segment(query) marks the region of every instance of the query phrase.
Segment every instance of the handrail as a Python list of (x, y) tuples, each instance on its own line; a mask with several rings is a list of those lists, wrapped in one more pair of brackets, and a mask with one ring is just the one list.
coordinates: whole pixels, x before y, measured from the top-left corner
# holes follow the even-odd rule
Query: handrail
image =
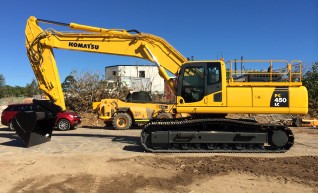
[[(281, 85), (283, 86), (288, 85), (292, 86), (293, 85), (302, 85), (301, 80), (302, 82), (302, 62), (299, 60), (293, 60), (289, 62), (285, 60), (231, 60), (225, 63), (230, 66), (227, 67), (227, 80), (228, 84), (233, 85), (271, 85), (269, 84), (276, 85)], [(253, 70), (245, 69), (245, 64), (253, 64)], [(241, 63), (241, 69), (237, 69), (237, 63)], [(275, 64), (281, 68), (274, 69)], [(266, 67), (268, 70), (263, 70)], [(263, 69), (259, 71), (258, 69)]]

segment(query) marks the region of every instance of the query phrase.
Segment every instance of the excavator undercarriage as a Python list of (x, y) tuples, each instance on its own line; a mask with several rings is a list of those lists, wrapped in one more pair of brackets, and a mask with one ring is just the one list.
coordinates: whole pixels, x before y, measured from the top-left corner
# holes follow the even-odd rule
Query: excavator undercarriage
[(229, 152), (234, 153), (238, 152), (253, 153), (280, 153), (285, 152), (291, 148), (294, 142), (294, 137), (292, 131), (288, 128), (282, 125), (266, 124), (261, 124), (251, 120), (210, 118), (195, 119), (187, 118), (180, 118), (182, 119), (160, 120), (153, 120), (147, 124), (141, 133), (141, 141), (142, 145), (147, 151), (160, 153), (203, 152), (217, 152), (222, 153)]

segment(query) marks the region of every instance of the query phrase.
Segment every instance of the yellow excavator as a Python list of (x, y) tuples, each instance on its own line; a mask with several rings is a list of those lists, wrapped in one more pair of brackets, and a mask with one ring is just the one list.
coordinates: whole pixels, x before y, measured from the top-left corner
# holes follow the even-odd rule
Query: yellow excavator
[[(154, 152), (285, 152), (291, 148), (294, 142), (294, 137), (292, 132), (289, 128), (282, 125), (270, 124), (264, 124), (248, 119), (231, 119), (226, 117), (227, 114), (257, 113), (276, 114), (306, 114), (308, 110), (308, 97), (307, 90), (301, 83), (301, 61), (241, 61), (245, 63), (265, 63), (270, 67), (265, 71), (260, 71), (249, 69), (238, 70), (235, 65), (236, 61), (230, 61), (226, 63), (222, 60), (189, 61), (165, 40), (157, 36), (140, 32), (136, 30), (112, 29), (107, 29), (72, 23), (68, 24), (59, 22), (38, 19), (32, 16), (28, 19), (25, 32), (27, 52), (31, 64), (39, 84), (39, 88), (49, 96), (49, 100), (33, 102), (46, 109), (46, 112), (24, 112), (17, 115), (14, 121), (14, 126), (18, 134), (27, 147), (39, 144), (50, 140), (52, 133), (54, 117), (57, 112), (66, 110), (58, 72), (53, 53), (53, 48), (137, 57), (156, 63), (161, 76), (175, 92), (176, 98), (174, 112), (179, 113), (187, 113), (192, 115), (186, 118), (164, 119), (153, 119), (144, 126), (141, 132), (141, 144), (147, 151)], [(53, 29), (43, 30), (38, 26), (40, 22), (68, 27), (77, 31), (71, 32), (61, 32)], [(273, 69), (275, 62), (286, 63), (285, 69), (278, 72)], [(168, 71), (177, 77), (177, 84), (169, 78)]]

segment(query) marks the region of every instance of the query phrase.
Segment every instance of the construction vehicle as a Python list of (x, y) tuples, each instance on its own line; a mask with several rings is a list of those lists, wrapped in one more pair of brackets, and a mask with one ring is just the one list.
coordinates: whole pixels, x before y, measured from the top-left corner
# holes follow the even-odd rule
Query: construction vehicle
[[(26, 44), (28, 56), (37, 79), (39, 88), (49, 96), (50, 100), (39, 103), (49, 111), (45, 114), (37, 114), (33, 112), (17, 115), (14, 124), (18, 134), (27, 146), (36, 145), (49, 140), (51, 136), (51, 122), (56, 112), (66, 110), (58, 72), (53, 53), (53, 48), (127, 56), (131, 56), (145, 59), (155, 63), (158, 68), (160, 76), (167, 82), (176, 95), (176, 106), (173, 110), (178, 113), (190, 113), (191, 117), (172, 119), (153, 119), (144, 126), (141, 132), (141, 144), (147, 151), (154, 152), (285, 152), (291, 148), (294, 142), (294, 135), (288, 127), (275, 124), (264, 124), (246, 119), (232, 119), (226, 118), (226, 114), (258, 113), (273, 114), (306, 114), (308, 110), (308, 95), (307, 90), (301, 83), (301, 61), (241, 61), (245, 63), (252, 62), (264, 63), (269, 66), (268, 71), (237, 69), (234, 61), (225, 62), (221, 60), (189, 61), (167, 42), (162, 38), (149, 34), (141, 33), (136, 30), (108, 29), (89, 26), (72, 23), (68, 24), (29, 17), (26, 27)], [(73, 32), (61, 32), (51, 29), (43, 30), (38, 26), (40, 22), (64, 26), (77, 30)], [(275, 62), (281, 62), (286, 64), (285, 71), (276, 72), (272, 69)], [(177, 77), (177, 85), (169, 78), (168, 71)]]
[(294, 116), (291, 120), (291, 124), (292, 126), (301, 127), (317, 127), (318, 125), (318, 120), (316, 119), (304, 119), (299, 116)]
[(118, 130), (124, 130), (129, 129), (133, 125), (142, 125), (148, 123), (152, 118), (163, 119), (174, 118), (176, 114), (172, 112), (175, 105), (172, 103), (154, 102), (151, 97), (149, 93), (145, 91), (135, 91), (128, 94), (125, 100), (117, 99), (103, 99), (99, 102), (94, 102), (93, 107), (94, 111), (98, 113), (99, 119), (104, 120), (106, 126), (112, 124), (113, 127)]

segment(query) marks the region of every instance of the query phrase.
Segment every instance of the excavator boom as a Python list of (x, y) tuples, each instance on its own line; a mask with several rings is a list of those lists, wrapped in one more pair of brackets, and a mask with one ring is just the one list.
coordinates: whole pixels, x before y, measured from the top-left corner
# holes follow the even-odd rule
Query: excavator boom
[[(58, 106), (65, 110), (65, 105), (63, 93), (61, 87), (59, 75), (53, 52), (53, 48), (108, 54), (136, 57), (148, 60), (157, 64), (162, 64), (165, 66), (159, 66), (159, 70), (160, 74), (169, 84), (175, 90), (173, 83), (164, 69), (176, 75), (179, 69), (186, 60), (181, 54), (162, 38), (149, 34), (141, 33), (135, 30), (128, 31), (124, 30), (100, 28), (72, 23), (68, 24), (39, 19), (34, 17), (30, 17), (27, 22), (25, 33), (26, 35), (26, 44), (28, 56), (39, 84), (39, 88), (45, 92)], [(81, 30), (76, 32), (59, 32), (51, 29), (43, 31), (39, 26), (39, 22), (43, 22), (52, 24), (65, 26), (75, 30)]]
[[(39, 89), (43, 91), (49, 100), (47, 101), (38, 101), (34, 100), (34, 103), (46, 110), (45, 113), (22, 113), (16, 117), (13, 123), (19, 135), (27, 146), (33, 146), (48, 141), (51, 137), (53, 126), (52, 121), (58, 112), (66, 110), (59, 74), (53, 51), (54, 48), (97, 53), (118, 55), (135, 57), (145, 59), (155, 63), (158, 67), (159, 73), (172, 89), (174, 92), (175, 88), (174, 83), (167, 74), (166, 70), (173, 74), (177, 75), (180, 68), (186, 60), (181, 54), (162, 38), (149, 34), (141, 33), (136, 30), (107, 29), (72, 23), (69, 24), (58, 22), (40, 19), (31, 16), (27, 21), (25, 30), (27, 54), (38, 83)], [(40, 22), (49, 24), (67, 27), (77, 31), (73, 32), (60, 32), (53, 29), (43, 30), (39, 25)]]

